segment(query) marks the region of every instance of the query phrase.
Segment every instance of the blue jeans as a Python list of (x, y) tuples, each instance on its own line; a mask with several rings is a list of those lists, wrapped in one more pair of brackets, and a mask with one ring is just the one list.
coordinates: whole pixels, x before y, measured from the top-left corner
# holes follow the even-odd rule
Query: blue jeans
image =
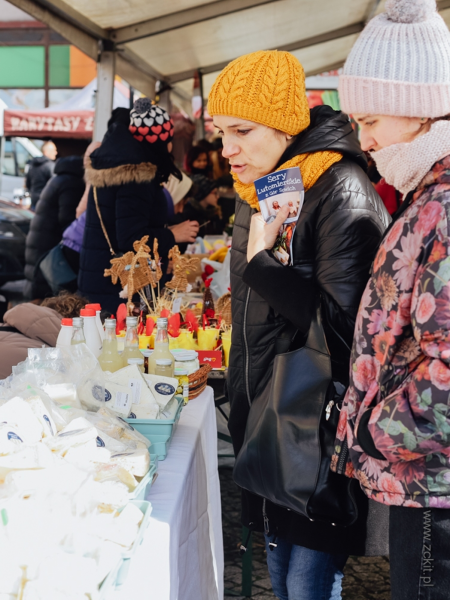
[(268, 568), (274, 593), (279, 600), (341, 600), (343, 569), (347, 561), (348, 555), (335, 555), (308, 549), (276, 538), (277, 547), (272, 551), (269, 547), (269, 543), (273, 538), (265, 535)]

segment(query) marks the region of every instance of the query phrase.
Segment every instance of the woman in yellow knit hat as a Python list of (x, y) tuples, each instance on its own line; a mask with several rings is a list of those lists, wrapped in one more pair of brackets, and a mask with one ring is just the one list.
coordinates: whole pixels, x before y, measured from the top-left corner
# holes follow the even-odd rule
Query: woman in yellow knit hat
[[(285, 501), (288, 492), (299, 488), (306, 471), (292, 472), (286, 467), (297, 447), (295, 442), (288, 449), (285, 434), (289, 429), (298, 432), (298, 442), (309, 424), (295, 421), (296, 416), (260, 410), (276, 380), (280, 355), (304, 345), (316, 309), (319, 305), (331, 361), (336, 403), (329, 403), (330, 422), (336, 423), (342, 394), (348, 384), (349, 356), (357, 310), (375, 253), (389, 217), (366, 175), (367, 162), (347, 117), (325, 105), (308, 109), (303, 68), (295, 57), (287, 52), (261, 51), (240, 58), (230, 63), (217, 78), (209, 96), (208, 109), (223, 140), (223, 156), (229, 159), (237, 193), (231, 264), (231, 282), (233, 325), (231, 354), (227, 385), (231, 408), (229, 425), (236, 455), (235, 479), (243, 489), (243, 524), (251, 529), (265, 531), (269, 572), (275, 593), (280, 600), (338, 600), (341, 596), (342, 571), (349, 554), (382, 553), (385, 547), (366, 548), (367, 503), (358, 487), (354, 492), (359, 515), (349, 527), (332, 525), (333, 503), (347, 502), (348, 498), (334, 497), (334, 492), (324, 492), (321, 520), (305, 516), (305, 511), (295, 509), (298, 498)], [(281, 226), (289, 214), (289, 207), (283, 206), (272, 223), (266, 225), (259, 210), (254, 181), (276, 170), (299, 166), (305, 190), (304, 202), (291, 243), (291, 265), (283, 266), (271, 252)], [(260, 459), (262, 448), (274, 449), (273, 462)], [(309, 373), (296, 372), (288, 375), (301, 386)], [(320, 419), (325, 420), (325, 405), (319, 405)], [(249, 440), (254, 440), (257, 436), (259, 455)], [(308, 510), (320, 510), (311, 501)], [(298, 401), (309, 403), (303, 393)], [(318, 455), (319, 448), (311, 447), (312, 454)], [(326, 458), (321, 461), (327, 475)]]

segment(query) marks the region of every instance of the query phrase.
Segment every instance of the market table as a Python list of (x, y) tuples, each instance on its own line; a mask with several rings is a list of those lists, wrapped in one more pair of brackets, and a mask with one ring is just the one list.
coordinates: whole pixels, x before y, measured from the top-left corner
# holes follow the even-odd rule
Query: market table
[(158, 477), (145, 498), (152, 503), (153, 509), (151, 519), (142, 544), (131, 561), (128, 577), (121, 588), (108, 595), (108, 600), (223, 600), (223, 547), (220, 492), (217, 461), (217, 430), (213, 391), (208, 387), (199, 397), (189, 402), (183, 410), (166, 459), (159, 463)]

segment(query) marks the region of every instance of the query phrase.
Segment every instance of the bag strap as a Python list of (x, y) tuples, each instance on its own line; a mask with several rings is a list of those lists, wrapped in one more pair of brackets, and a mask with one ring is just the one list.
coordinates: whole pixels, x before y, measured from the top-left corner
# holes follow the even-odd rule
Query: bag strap
[(96, 209), (100, 222), (103, 233), (109, 247), (110, 252), (114, 256), (116, 256), (116, 254), (112, 247), (111, 243), (104, 224), (101, 214), (98, 202), (96, 186), (93, 186), (93, 193)]
[(317, 351), (323, 354), (330, 355), (323, 327), (321, 313), (321, 303), (319, 297), (315, 313), (312, 318), (305, 346)]

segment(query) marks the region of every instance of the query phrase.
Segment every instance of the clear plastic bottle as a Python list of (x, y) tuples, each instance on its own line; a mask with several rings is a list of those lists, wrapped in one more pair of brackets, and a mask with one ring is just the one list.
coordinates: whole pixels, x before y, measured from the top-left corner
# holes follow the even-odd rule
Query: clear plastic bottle
[(170, 359), (171, 361), (170, 377), (173, 377), (174, 365), (174, 358), (169, 349), (169, 339), (167, 330), (168, 322), (167, 318), (159, 318), (157, 321), (157, 333), (154, 346), (155, 346), (154, 351), (148, 360), (148, 374), (156, 374), (156, 360), (163, 359)]
[(86, 343), (83, 328), (83, 320), (80, 316), (72, 319), (72, 324), (73, 330), (71, 342), (71, 345), (76, 345), (82, 343)]
[(103, 371), (107, 371), (114, 372), (122, 368), (123, 364), (122, 359), (117, 350), (116, 327), (116, 319), (105, 319), (105, 337), (101, 354), (98, 358), (99, 363)]
[(122, 354), (122, 366), (124, 367), (128, 366), (128, 358), (142, 358), (142, 355), (139, 349), (139, 340), (137, 332), (138, 317), (126, 317), (126, 324), (127, 330), (125, 340), (125, 345), (124, 350)]
[(144, 365), (144, 359), (143, 357), (141, 358), (129, 358), (128, 361), (128, 366), (131, 365), (136, 365), (141, 372), (143, 373), (145, 372)]

